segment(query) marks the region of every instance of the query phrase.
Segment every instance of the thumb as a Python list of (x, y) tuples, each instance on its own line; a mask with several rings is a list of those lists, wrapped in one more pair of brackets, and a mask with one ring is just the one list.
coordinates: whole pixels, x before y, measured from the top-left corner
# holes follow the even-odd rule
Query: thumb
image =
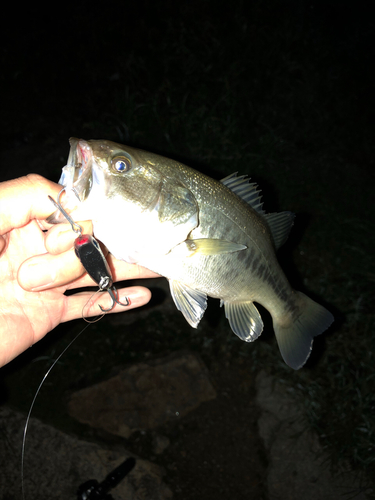
[[(0, 235), (4, 234), (14, 228), (22, 227), (33, 219), (45, 219), (54, 211), (53, 207), (47, 195), (56, 196), (61, 189), (61, 186), (37, 174), (29, 174), (29, 175), (12, 180), (0, 183)], [(0, 248), (4, 244), (0, 242)]]

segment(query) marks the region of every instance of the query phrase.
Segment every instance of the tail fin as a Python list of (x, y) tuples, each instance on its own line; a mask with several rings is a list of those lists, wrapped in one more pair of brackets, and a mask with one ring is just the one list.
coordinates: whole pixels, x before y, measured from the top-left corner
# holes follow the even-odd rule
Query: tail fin
[(333, 315), (322, 306), (318, 304), (301, 292), (295, 292), (297, 295), (297, 299), (301, 312), (300, 316), (297, 319), (287, 326), (274, 320), (274, 329), (281, 354), (285, 362), (292, 368), (296, 370), (300, 368), (304, 365), (308, 358), (312, 349), (313, 338), (323, 332), (330, 326), (334, 319)]

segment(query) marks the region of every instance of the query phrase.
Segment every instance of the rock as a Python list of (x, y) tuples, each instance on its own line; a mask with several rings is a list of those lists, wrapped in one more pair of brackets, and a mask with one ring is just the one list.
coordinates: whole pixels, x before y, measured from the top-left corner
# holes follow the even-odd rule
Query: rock
[(155, 432), (153, 432), (152, 438), (153, 452), (157, 455), (162, 454), (165, 450), (170, 444), (170, 439), (166, 436), (161, 435)]
[[(68, 498), (73, 499), (77, 498), (76, 491), (81, 484), (91, 479), (96, 479), (100, 484), (107, 475), (128, 457), (133, 456), (125, 450), (121, 452), (83, 441), (67, 435), (35, 419), (30, 419), (25, 450), (24, 473), (25, 499), (30, 500), (50, 500)], [(1, 437), (0, 456), (0, 498), (6, 499), (21, 498), (21, 451), (23, 430), (26, 417), (3, 406), (0, 410), (0, 433)], [(172, 498), (172, 493), (162, 480), (163, 468), (134, 456), (136, 463), (134, 469), (114, 488), (110, 492), (116, 500), (166, 500)]]
[(108, 380), (76, 392), (72, 396), (68, 404), (68, 412), (79, 421), (95, 428), (99, 428), (113, 434), (128, 438), (133, 431), (144, 429), (153, 429), (169, 421), (185, 415), (199, 406), (203, 402), (216, 398), (216, 393), (209, 379), (208, 372), (202, 361), (194, 354), (183, 352), (148, 363), (142, 363), (134, 365), (122, 371), (117, 375)]
[(267, 475), (268, 500), (320, 500), (345, 499), (350, 498), (354, 500), (363, 500), (367, 498), (366, 493), (360, 486), (353, 473), (349, 471), (334, 475), (329, 471), (329, 458), (322, 448), (317, 437), (308, 427), (301, 416), (301, 412), (293, 399), (287, 393), (285, 388), (272, 377), (262, 372), (257, 376), (256, 384), (257, 392), (257, 402), (261, 410), (261, 414), (258, 422), (260, 435), (263, 440), (269, 455), (269, 465)]

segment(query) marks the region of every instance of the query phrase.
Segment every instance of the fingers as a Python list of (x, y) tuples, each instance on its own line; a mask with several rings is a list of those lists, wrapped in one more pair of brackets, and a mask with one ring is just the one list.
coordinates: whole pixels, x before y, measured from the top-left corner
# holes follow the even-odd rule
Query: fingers
[[(91, 286), (95, 283), (85, 272), (84, 268), (74, 252), (73, 245), (77, 235), (71, 228), (70, 224), (60, 224), (53, 227), (46, 233), (45, 242), (46, 250), (50, 253), (34, 256), (22, 263), (18, 272), (18, 283), (25, 291), (40, 291), (65, 285), (67, 290), (85, 286)], [(115, 259), (103, 246), (103, 251), (107, 258), (114, 282), (129, 279), (138, 279), (155, 277), (159, 275), (140, 266)], [(92, 234), (92, 221), (79, 221), (83, 234)]]
[[(113, 255), (109, 253), (105, 246), (101, 244), (102, 251), (106, 257), (111, 269), (114, 282), (129, 279), (142, 279), (146, 278), (159, 277), (160, 275), (136, 264), (129, 264), (121, 260), (116, 259)], [(57, 255), (68, 250), (72, 247), (77, 236), (72, 230), (70, 224), (60, 224), (51, 228), (46, 235), (45, 242), (46, 250), (52, 254)], [(93, 234), (92, 221), (79, 221), (83, 234)], [(75, 288), (78, 286), (76, 282), (67, 288)], [(86, 285), (93, 284), (85, 282)], [(70, 265), (68, 261), (66, 265)], [(58, 284), (66, 284), (66, 282)]]
[[(90, 292), (83, 292), (65, 297), (66, 302), (65, 311), (60, 322), (64, 322), (83, 317), (94, 317), (102, 314), (99, 304), (105, 309), (112, 305), (112, 300), (109, 294), (105, 292), (96, 293)], [(148, 303), (151, 297), (151, 292), (145, 287), (131, 287), (118, 290), (118, 298), (119, 302), (125, 303), (127, 298), (130, 305), (124, 306), (117, 304), (114, 307), (109, 313), (115, 313), (127, 311), (144, 305)]]
[(55, 198), (62, 187), (36, 174), (30, 174), (24, 177), (0, 183), (0, 205), (1, 209), (0, 228), (0, 234), (4, 234), (13, 228), (22, 227), (28, 222), (33, 219), (44, 219), (54, 211), (53, 206), (49, 200), (48, 194)]
[[(45, 242), (45, 246), (47, 251), (52, 254), (58, 254), (67, 250), (73, 247), (74, 241), (78, 236), (72, 229), (70, 223), (63, 223), (52, 227), (46, 234)], [(82, 234), (93, 234), (91, 221), (78, 222), (82, 229)]]
[[(85, 272), (84, 268), (75, 254), (74, 249), (70, 248), (69, 250), (60, 254), (56, 255), (46, 253), (41, 255), (34, 256), (23, 262), (19, 269), (17, 278), (20, 286), (27, 291), (40, 291), (65, 285), (65, 289), (75, 289), (80, 287), (96, 285), (95, 283)], [(108, 254), (107, 259), (111, 268), (114, 282), (130, 279), (140, 279), (158, 277), (159, 275), (140, 266), (115, 259), (111, 254)]]
[[(71, 249), (58, 255), (46, 254), (38, 255), (23, 262), (19, 269), (17, 278), (20, 286), (27, 291), (39, 291), (69, 284), (80, 278), (86, 272), (76, 256), (73, 247)], [(75, 285), (77, 286), (93, 285), (91, 278), (87, 277), (87, 283), (81, 283)]]

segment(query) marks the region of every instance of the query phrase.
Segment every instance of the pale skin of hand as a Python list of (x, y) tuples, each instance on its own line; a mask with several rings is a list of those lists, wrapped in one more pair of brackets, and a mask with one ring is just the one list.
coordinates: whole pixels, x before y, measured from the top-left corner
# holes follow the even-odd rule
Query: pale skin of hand
[[(96, 285), (85, 271), (74, 252), (73, 243), (76, 236), (68, 223), (55, 226), (45, 232), (40, 227), (51, 228), (42, 222), (55, 210), (47, 195), (51, 195), (55, 200), (62, 187), (36, 174), (31, 175), (0, 183), (0, 366), (4, 365), (45, 336), (50, 331), (61, 323), (82, 317), (82, 309), (93, 294), (92, 292), (82, 292), (68, 296), (64, 295), (65, 291), (83, 287)], [(114, 281), (129, 279), (158, 277), (158, 275), (142, 267), (117, 260), (108, 254), (107, 259), (110, 265)], [(151, 294), (147, 288), (137, 286), (118, 290), (120, 302), (124, 302), (126, 297), (130, 299), (130, 305), (126, 307), (116, 305), (111, 312), (121, 312), (144, 305), (150, 300)], [(91, 307), (85, 307), (85, 316), (96, 316), (100, 312), (97, 306), (98, 301), (105, 309), (111, 304), (109, 294), (97, 294)], [(92, 233), (91, 221), (81, 223), (85, 233)]]

